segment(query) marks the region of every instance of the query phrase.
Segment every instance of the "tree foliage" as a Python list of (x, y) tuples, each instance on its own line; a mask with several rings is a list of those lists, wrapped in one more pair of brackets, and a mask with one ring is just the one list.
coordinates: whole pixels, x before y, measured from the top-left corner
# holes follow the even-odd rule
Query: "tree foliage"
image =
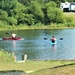
[(32, 14), (34, 17), (33, 18), (35, 19), (35, 23), (39, 22), (40, 20), (42, 22), (43, 17), (44, 19), (44, 14), (40, 4), (35, 1), (31, 1), (30, 8), (29, 6), (29, 11), (30, 13), (28, 14)]
[[(63, 19), (63, 13), (58, 7), (57, 9), (57, 4), (55, 2), (51, 1), (52, 2), (46, 3), (45, 8), (45, 13), (46, 17), (45, 15), (46, 19), (44, 20), (47, 20), (45, 24), (52, 23), (60, 23), (64, 21), (62, 21)], [(53, 8), (53, 9), (52, 10), (52, 8)]]
[(14, 8), (16, 4), (17, 0), (0, 0), (0, 8), (4, 10), (9, 11), (9, 10)]
[[(51, 23), (63, 23), (64, 19), (63, 21), (63, 13), (59, 8), (60, 2), (65, 2), (66, 0), (0, 0), (0, 23), (4, 23), (2, 22), (6, 23), (11, 26), (16, 25), (14, 26), (19, 25), (26, 25), (30, 26), (33, 25), (37, 25), (39, 23), (47, 25)], [(70, 1), (70, 2), (73, 1), (75, 0), (67, 0)]]
[(0, 20), (6, 20), (8, 16), (8, 13), (5, 11), (1, 9), (0, 12)]

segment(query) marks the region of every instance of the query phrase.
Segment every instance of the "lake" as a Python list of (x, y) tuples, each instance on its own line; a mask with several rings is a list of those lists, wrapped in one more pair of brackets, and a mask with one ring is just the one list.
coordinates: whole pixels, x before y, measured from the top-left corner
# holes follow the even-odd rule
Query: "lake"
[[(11, 31), (0, 31), (0, 38), (4, 37), (8, 37), (11, 36), (11, 32), (13, 32), (17, 34), (17, 37), (21, 37), (25, 39), (23, 40), (18, 41), (14, 41), (10, 40), (12, 41), (6, 40), (8, 41), (0, 40), (0, 49), (2, 49), (10, 52), (14, 52), (17, 57), (17, 60), (20, 60), (22, 55), (25, 54), (27, 54), (27, 59), (30, 60), (74, 60), (75, 58), (75, 29), (55, 29), (53, 30), (17, 30), (13, 31), (13, 30)], [(54, 46), (53, 47), (50, 43), (50, 37), (51, 39), (53, 35), (54, 36), (57, 38), (57, 44)], [(6, 32), (10, 33), (8, 34), (6, 34)], [(61, 41), (60, 38), (63, 38)], [(45, 38), (47, 39), (44, 39)]]

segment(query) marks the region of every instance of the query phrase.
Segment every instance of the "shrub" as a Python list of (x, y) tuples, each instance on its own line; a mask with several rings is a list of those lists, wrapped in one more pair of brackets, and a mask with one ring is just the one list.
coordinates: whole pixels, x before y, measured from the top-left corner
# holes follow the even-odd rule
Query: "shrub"
[(10, 53), (3, 50), (0, 50), (0, 62), (8, 62), (13, 61), (12, 57)]
[(64, 24), (69, 27), (74, 27), (75, 25), (75, 21), (74, 17), (68, 16), (64, 16)]
[(69, 22), (64, 24), (67, 26), (70, 27), (75, 27), (75, 22)]
[(60, 9), (56, 7), (56, 3), (52, 1), (52, 2), (46, 4), (45, 8), (46, 12), (46, 18), (48, 22), (47, 23), (47, 24), (52, 22), (55, 23), (63, 23), (63, 13)]
[(65, 20), (68, 24), (68, 22), (73, 22), (74, 18), (70, 16), (65, 16)]

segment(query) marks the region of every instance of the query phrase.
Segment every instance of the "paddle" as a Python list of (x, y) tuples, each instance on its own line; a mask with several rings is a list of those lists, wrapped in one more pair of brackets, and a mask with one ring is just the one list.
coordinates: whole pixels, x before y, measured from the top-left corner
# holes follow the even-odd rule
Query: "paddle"
[(44, 40), (47, 40), (49, 38), (44, 38)]
[[(44, 38), (44, 40), (48, 40), (48, 38)], [(63, 40), (63, 38), (59, 38), (59, 40)]]
[(63, 38), (60, 38), (60, 40), (63, 40)]
[(7, 32), (6, 32), (6, 34), (12, 34)]
[(6, 34), (8, 34), (7, 31)]
[(5, 33), (13, 37), (12, 34), (12, 32), (8, 33), (8, 32)]

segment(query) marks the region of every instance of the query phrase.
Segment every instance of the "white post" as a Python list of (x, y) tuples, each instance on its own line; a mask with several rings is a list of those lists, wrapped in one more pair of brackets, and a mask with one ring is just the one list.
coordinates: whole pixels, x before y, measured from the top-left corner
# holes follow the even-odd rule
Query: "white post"
[(22, 56), (22, 60), (26, 61), (27, 59), (27, 54), (23, 55)]
[(22, 60), (21, 61), (17, 61), (15, 54), (14, 57), (15, 62), (25, 62), (27, 59), (27, 54), (23, 55), (22, 56)]
[(24, 59), (26, 62), (27, 58), (27, 54), (24, 55)]

